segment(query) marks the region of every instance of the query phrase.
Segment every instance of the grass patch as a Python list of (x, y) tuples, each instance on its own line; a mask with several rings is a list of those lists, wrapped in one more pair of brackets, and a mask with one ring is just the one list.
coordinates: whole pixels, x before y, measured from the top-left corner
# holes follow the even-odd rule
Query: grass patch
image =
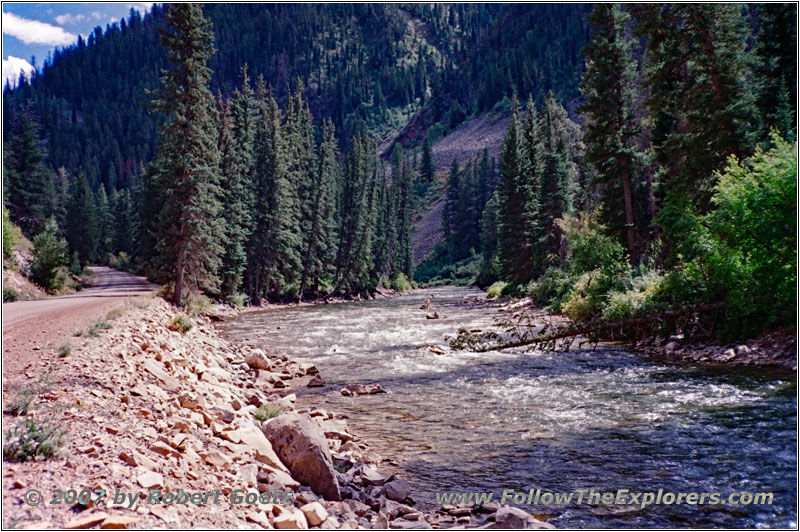
[(141, 309), (145, 309), (149, 308), (153, 301), (153, 297), (136, 297), (129, 300), (130, 305), (136, 308)]
[(52, 386), (52, 381), (49, 374), (43, 376), (39, 379), (25, 384), (18, 387), (11, 400), (8, 401), (3, 409), (3, 413), (14, 416), (22, 416), (28, 413), (33, 402), (37, 395), (44, 393), (50, 390)]
[(89, 328), (83, 336), (87, 337), (96, 338), (100, 336), (103, 331), (111, 329), (113, 326), (106, 321), (102, 320), (98, 320), (91, 323)]
[(179, 314), (174, 317), (172, 321), (168, 327), (171, 330), (180, 332), (181, 334), (185, 334), (192, 329), (194, 325), (191, 320), (187, 316), (182, 314)]
[(108, 313), (107, 314), (105, 318), (105, 320), (110, 321), (117, 319), (123, 315), (124, 315), (124, 309), (118, 308), (119, 309), (114, 309)]
[(72, 348), (70, 344), (65, 342), (59, 345), (56, 350), (57, 353), (60, 358), (64, 358), (70, 355), (71, 354), (71, 350)]
[(183, 300), (184, 308), (187, 314), (192, 315), (200, 315), (205, 313), (212, 307), (212, 300), (203, 294), (195, 294), (193, 293)]
[(268, 420), (276, 417), (280, 415), (283, 409), (278, 405), (270, 404), (264, 404), (257, 409), (253, 412), (254, 418), (260, 422), (264, 422)]
[(64, 432), (58, 424), (53, 421), (41, 421), (28, 417), (19, 421), (5, 433), (5, 442), (3, 446), (3, 460), (23, 462), (33, 460), (43, 460), (58, 456), (60, 447), (65, 443)]

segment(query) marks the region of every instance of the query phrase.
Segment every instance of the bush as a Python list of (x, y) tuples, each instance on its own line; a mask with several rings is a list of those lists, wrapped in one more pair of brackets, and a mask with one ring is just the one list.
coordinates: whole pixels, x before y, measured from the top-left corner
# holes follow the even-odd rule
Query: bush
[(280, 295), (281, 299), (285, 301), (292, 301), (296, 300), (299, 292), (299, 285), (291, 283), (283, 287)]
[(188, 314), (197, 316), (205, 313), (211, 308), (212, 302), (210, 298), (203, 294), (191, 293), (186, 297), (184, 298), (183, 305), (184, 309)]
[(237, 307), (243, 307), (247, 300), (247, 296), (244, 294), (237, 293), (233, 294), (225, 296), (225, 302), (230, 305)]
[(171, 330), (180, 332), (181, 334), (185, 334), (192, 329), (193, 325), (192, 321), (188, 317), (183, 314), (179, 314), (174, 317), (172, 321), (168, 327)]
[(130, 255), (124, 251), (120, 251), (117, 256), (111, 256), (109, 262), (109, 266), (116, 269), (128, 272), (133, 272), (135, 269), (132, 263)]
[(17, 291), (13, 289), (9, 288), (3, 288), (3, 302), (9, 302), (18, 301), (19, 295)]
[(63, 287), (66, 281), (67, 277), (63, 267), (66, 263), (67, 251), (67, 242), (62, 238), (58, 238), (58, 226), (52, 217), (47, 223), (43, 231), (35, 237), (34, 242), (33, 258), (30, 266), (32, 280), (50, 293), (54, 293)]
[(528, 284), (527, 291), (536, 304), (549, 307), (552, 309), (559, 309), (569, 296), (574, 282), (575, 278), (563, 269), (556, 267), (549, 267), (540, 278), (533, 282)]
[(257, 409), (253, 412), (254, 418), (260, 422), (264, 422), (268, 420), (276, 417), (281, 414), (282, 410), (281, 406), (277, 405), (269, 404), (263, 404)]
[(68, 343), (63, 343), (59, 345), (57, 349), (57, 353), (60, 358), (64, 358), (70, 355), (71, 353), (71, 345)]
[(396, 291), (401, 292), (407, 291), (411, 288), (411, 284), (407, 277), (404, 273), (400, 272), (393, 277), (391, 284), (391, 288)]
[(3, 248), (3, 259), (10, 259), (14, 256), (12, 251), (19, 241), (21, 233), (18, 227), (11, 222), (8, 210), (4, 205), (3, 208), (2, 228), (3, 238), (2, 244)]
[(487, 297), (491, 298), (495, 298), (499, 297), (507, 285), (507, 283), (502, 281), (497, 281), (488, 288), (487, 293)]
[(26, 418), (7, 431), (3, 448), (3, 460), (24, 462), (31, 460), (42, 460), (58, 456), (60, 447), (64, 444), (64, 431), (53, 421), (43, 421)]

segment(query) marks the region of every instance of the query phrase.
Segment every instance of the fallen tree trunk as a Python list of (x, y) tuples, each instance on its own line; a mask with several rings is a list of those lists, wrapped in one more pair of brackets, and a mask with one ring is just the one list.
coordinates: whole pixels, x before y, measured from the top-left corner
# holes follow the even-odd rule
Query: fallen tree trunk
[(719, 310), (725, 307), (725, 303), (712, 303), (662, 312), (650, 315), (609, 322), (571, 325), (559, 328), (549, 333), (545, 333), (547, 326), (538, 332), (532, 334), (515, 332), (517, 339), (506, 340), (500, 334), (493, 332), (482, 332), (474, 330), (460, 329), (457, 337), (449, 342), (452, 349), (466, 349), (475, 352), (485, 352), (518, 347), (547, 348), (554, 348), (557, 341), (565, 339), (571, 339), (569, 345), (576, 337), (590, 335), (593, 341), (597, 340), (602, 332), (623, 329), (676, 317)]

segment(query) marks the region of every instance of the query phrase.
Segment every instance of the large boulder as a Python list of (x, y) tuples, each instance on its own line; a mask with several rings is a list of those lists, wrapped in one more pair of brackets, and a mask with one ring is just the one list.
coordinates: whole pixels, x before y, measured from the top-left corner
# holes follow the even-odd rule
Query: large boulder
[(386, 392), (381, 385), (376, 383), (367, 385), (363, 384), (348, 384), (339, 392), (345, 396), (351, 396), (375, 394), (382, 393), (386, 393)]
[(320, 427), (306, 414), (289, 413), (276, 417), (264, 424), (263, 429), (265, 435), (280, 459), (289, 469), (293, 478), (311, 487), (314, 492), (328, 500), (336, 501), (340, 499), (339, 487), (326, 437)]

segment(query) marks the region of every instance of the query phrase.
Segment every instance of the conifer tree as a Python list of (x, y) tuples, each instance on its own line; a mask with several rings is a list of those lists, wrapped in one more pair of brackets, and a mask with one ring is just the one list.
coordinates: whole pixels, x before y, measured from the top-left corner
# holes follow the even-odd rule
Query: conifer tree
[(41, 230), (48, 216), (52, 214), (49, 210), (54, 192), (51, 187), (49, 172), (45, 164), (46, 153), (39, 135), (39, 122), (30, 103), (17, 111), (6, 153), (4, 157), (4, 198), (12, 219), (26, 234), (31, 235)]
[(240, 75), (242, 84), (241, 91), (236, 89), (231, 106), (225, 105), (220, 123), (220, 135), (218, 143), (221, 153), (221, 167), (223, 195), (223, 215), (225, 222), (225, 231), (224, 254), (220, 271), (222, 280), (221, 289), (224, 297), (238, 293), (247, 265), (246, 247), (252, 231), (253, 186), (252, 182), (253, 162), (253, 94), (247, 73), (247, 65), (243, 65)]
[(337, 155), (335, 132), (333, 124), (329, 119), (323, 124), (321, 141), (318, 148), (317, 167), (311, 177), (310, 212), (311, 217), (309, 231), (305, 244), (305, 248), (300, 286), (298, 293), (298, 300), (302, 298), (309, 282), (315, 287), (322, 276), (326, 274), (326, 266), (333, 260), (334, 230), (333, 220), (335, 203)]
[(448, 245), (452, 248), (453, 239), (456, 233), (456, 221), (459, 196), (461, 189), (460, 174), (461, 172), (456, 157), (452, 161), (450, 170), (447, 179), (447, 184), (442, 216), (443, 225), (442, 229)]
[(586, 59), (587, 68), (583, 78), (582, 89), (585, 100), (582, 110), (586, 115), (585, 138), (588, 144), (587, 159), (596, 169), (596, 182), (600, 187), (602, 220), (605, 226), (625, 244), (632, 260), (637, 252), (636, 231), (634, 216), (634, 184), (639, 181), (639, 175), (642, 169), (641, 156), (635, 139), (641, 130), (640, 123), (635, 111), (637, 65), (633, 55), (634, 43), (628, 35), (629, 14), (618, 4), (596, 4), (590, 20), (594, 28), (591, 41), (583, 52)]
[(154, 172), (146, 193), (163, 201), (155, 226), (156, 262), (162, 272), (169, 272), (167, 278), (174, 281), (173, 303), (180, 306), (185, 286), (190, 290), (216, 291), (218, 287), (217, 272), (223, 250), (221, 243), (224, 233), (220, 201), (219, 151), (217, 143), (217, 115), (212, 95), (208, 87), (211, 75), (207, 63), (214, 52), (214, 39), (210, 23), (204, 18), (201, 5), (195, 4), (177, 4), (167, 7), (165, 16), (170, 31), (162, 34), (162, 43), (169, 56), (170, 68), (163, 73), (161, 89), (154, 93), (153, 109), (168, 117), (160, 127), (160, 144), (153, 164)]
[(531, 279), (531, 263), (520, 253), (519, 242), (519, 233), (522, 223), (525, 205), (519, 200), (522, 196), (522, 179), (526, 170), (522, 150), (522, 135), (518, 103), (515, 97), (512, 106), (512, 119), (503, 142), (500, 159), (501, 177), (497, 192), (497, 236), (498, 258), (504, 276), (515, 283), (524, 283)]
[(397, 229), (397, 244), (394, 269), (394, 273), (404, 273), (408, 279), (412, 279), (414, 270), (413, 255), (413, 249), (411, 241), (411, 221), (413, 176), (411, 170), (411, 163), (407, 157), (403, 157), (400, 172), (400, 178), (396, 183), (396, 218), (393, 223)]
[(683, 202), (691, 200), (703, 213), (708, 209), (714, 182), (714, 171), (721, 169), (730, 155), (746, 156), (751, 148), (751, 131), (755, 116), (754, 100), (747, 82), (749, 75), (746, 52), (746, 28), (739, 4), (647, 4), (639, 9), (638, 33), (647, 37), (648, 58), (646, 76), (650, 89), (647, 105), (653, 119), (652, 142), (656, 160), (660, 166), (660, 191), (662, 199), (667, 190)]
[(110, 203), (103, 184), (100, 184), (95, 197), (96, 206), (95, 208), (97, 228), (97, 242), (95, 252), (95, 257), (99, 264), (106, 264), (108, 261), (108, 254), (113, 252), (114, 228), (114, 217)]
[(95, 198), (85, 174), (81, 174), (73, 180), (70, 186), (69, 199), (67, 203), (67, 212), (65, 234), (71, 252), (77, 252), (81, 264), (86, 265), (94, 258), (98, 243), (98, 225)]
[(435, 176), (436, 168), (433, 160), (431, 139), (430, 134), (426, 134), (422, 152), (420, 167), (420, 175), (422, 183), (431, 183)]

